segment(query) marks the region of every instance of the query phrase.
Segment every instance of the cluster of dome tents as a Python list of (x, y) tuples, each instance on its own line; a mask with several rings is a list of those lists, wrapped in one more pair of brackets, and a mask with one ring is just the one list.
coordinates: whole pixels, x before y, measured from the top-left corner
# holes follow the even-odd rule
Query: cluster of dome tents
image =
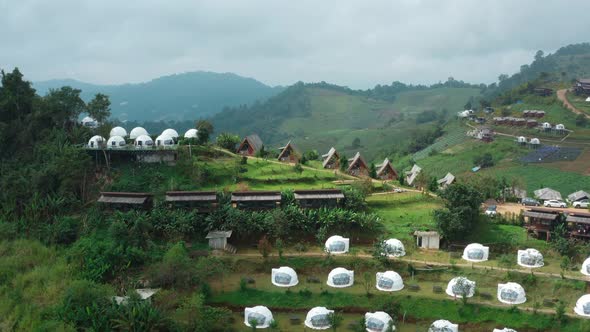
[[(111, 149), (123, 149), (128, 147), (126, 138), (133, 142), (132, 145), (137, 149), (149, 149), (155, 147), (159, 147), (163, 148), (175, 146), (180, 136), (176, 130), (170, 128), (163, 131), (154, 141), (143, 127), (134, 127), (129, 133), (122, 127), (118, 126), (111, 129), (108, 140), (99, 135), (93, 136), (88, 142), (87, 147), (91, 149), (100, 149), (104, 148)], [(188, 129), (183, 136), (186, 139), (197, 138), (198, 129)]]

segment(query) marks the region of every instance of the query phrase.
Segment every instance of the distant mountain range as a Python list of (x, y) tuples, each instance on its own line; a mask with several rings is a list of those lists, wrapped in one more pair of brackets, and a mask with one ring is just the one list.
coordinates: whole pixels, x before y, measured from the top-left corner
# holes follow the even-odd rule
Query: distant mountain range
[(251, 78), (246, 78), (230, 73), (218, 73), (199, 71), (160, 77), (145, 83), (116, 85), (97, 85), (70, 79), (36, 82), (32, 83), (38, 94), (45, 95), (50, 89), (68, 86), (82, 90), (82, 98), (86, 101), (90, 100), (96, 93), (104, 93), (110, 97), (113, 118), (123, 121), (129, 120), (146, 121), (175, 120), (173, 121), (192, 120), (208, 117), (220, 112), (226, 107), (234, 107), (242, 105), (249, 105), (258, 100), (262, 101), (282, 91), (283, 87), (271, 87)]

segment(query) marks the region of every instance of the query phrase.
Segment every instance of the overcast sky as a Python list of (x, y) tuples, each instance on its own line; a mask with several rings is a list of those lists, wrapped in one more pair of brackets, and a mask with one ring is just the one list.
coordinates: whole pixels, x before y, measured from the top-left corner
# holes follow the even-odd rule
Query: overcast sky
[(105, 84), (146, 81), (159, 76), (197, 70), (234, 73), (254, 78), (271, 85), (288, 85), (300, 80), (307, 82), (325, 81), (357, 88), (365, 88), (398, 80), (403, 82), (428, 84), (446, 80), (449, 76), (475, 83), (496, 81), (500, 73), (514, 73), (523, 63), (530, 63), (535, 52), (540, 49), (548, 53), (568, 44), (588, 41), (590, 1), (538, 0), (459, 0), (453, 1), (385, 0), (381, 1), (359, 0), (288, 0), (137, 1), (105, 0), (95, 1), (73, 0), (0, 0), (0, 67), (6, 70), (18, 66), (28, 79), (37, 81), (55, 78), (72, 78), (88, 82)]

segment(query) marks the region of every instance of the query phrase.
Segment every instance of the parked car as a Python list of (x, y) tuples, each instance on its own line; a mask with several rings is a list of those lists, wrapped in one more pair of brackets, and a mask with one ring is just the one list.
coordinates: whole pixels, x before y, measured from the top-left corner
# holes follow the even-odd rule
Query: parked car
[(540, 206), (540, 202), (535, 199), (527, 197), (521, 200), (521, 204), (525, 206)]
[(568, 205), (564, 202), (559, 200), (548, 200), (544, 201), (544, 207), (562, 208), (564, 208)]
[(575, 208), (587, 208), (590, 206), (590, 202), (588, 199), (584, 199), (582, 200), (581, 200), (573, 202), (572, 206)]
[(487, 216), (491, 217), (495, 217), (497, 213), (497, 206), (495, 205), (492, 205), (488, 206), (485, 212), (484, 212)]

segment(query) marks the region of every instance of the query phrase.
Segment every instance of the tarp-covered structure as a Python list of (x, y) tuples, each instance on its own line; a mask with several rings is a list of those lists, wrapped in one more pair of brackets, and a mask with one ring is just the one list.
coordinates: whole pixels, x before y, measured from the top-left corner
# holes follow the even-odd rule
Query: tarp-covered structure
[(498, 300), (503, 303), (508, 304), (513, 304), (511, 305), (520, 304), (526, 302), (526, 294), (524, 289), (519, 283), (509, 282), (504, 284), (498, 284), (497, 295)]
[(305, 326), (306, 326), (312, 329), (323, 330), (328, 329), (331, 327), (329, 315), (334, 313), (334, 311), (330, 310), (325, 307), (313, 307), (307, 314), (306, 318), (304, 322)]
[(293, 268), (282, 266), (284, 267), (274, 268), (272, 270), (271, 277), (271, 281), (273, 285), (280, 287), (290, 287), (294, 286), (298, 284), (298, 277), (296, 272)]
[(482, 245), (478, 243), (471, 243), (464, 248), (462, 259), (472, 262), (480, 262), (487, 261), (489, 256), (489, 247)]
[[(365, 327), (368, 332), (383, 332), (387, 331), (389, 326), (393, 324), (393, 320), (391, 316), (385, 312), (382, 311), (372, 312), (367, 312), (365, 315)], [(392, 326), (394, 331), (396, 326)]]
[(517, 261), (518, 265), (525, 267), (532, 268), (538, 268), (544, 266), (544, 262), (543, 255), (536, 249), (529, 248), (525, 250), (518, 250)]
[(590, 294), (585, 294), (577, 300), (574, 310), (575, 313), (581, 316), (588, 317), (590, 317)]
[(447, 285), (446, 292), (449, 296), (462, 298), (464, 296), (468, 298), (473, 297), (475, 293), (476, 283), (464, 277), (456, 277), (451, 280)]
[(590, 276), (590, 257), (588, 257), (583, 263), (580, 272), (585, 275)]
[(428, 332), (458, 332), (458, 325), (454, 324), (447, 320), (438, 320), (434, 322), (433, 322), (430, 327), (429, 326)]
[(381, 291), (389, 291), (387, 292), (399, 291), (403, 289), (404, 285), (402, 277), (396, 272), (389, 270), (391, 271), (379, 272), (376, 273), (376, 288)]
[(349, 287), (353, 285), (354, 281), (354, 271), (350, 270), (340, 267), (334, 269), (329, 273), (327, 281), (327, 285), (332, 287), (339, 288)]
[(550, 188), (543, 188), (541, 189), (535, 190), (534, 193), (535, 197), (540, 200), (562, 200), (562, 196), (561, 196), (560, 192), (557, 191)]
[(268, 328), (273, 320), (273, 316), (271, 311), (267, 307), (263, 306), (256, 306), (254, 307), (246, 307), (244, 311), (244, 324), (249, 327), (256, 326), (256, 328)]
[(349, 251), (350, 242), (349, 238), (345, 238), (341, 236), (337, 235), (334, 235), (327, 239), (325, 243), (325, 251), (330, 253), (333, 254), (341, 254), (345, 253)]
[(383, 246), (383, 250), (385, 255), (389, 257), (398, 257), (405, 256), (406, 254), (406, 249), (401, 241), (397, 239), (389, 239), (384, 241)]

